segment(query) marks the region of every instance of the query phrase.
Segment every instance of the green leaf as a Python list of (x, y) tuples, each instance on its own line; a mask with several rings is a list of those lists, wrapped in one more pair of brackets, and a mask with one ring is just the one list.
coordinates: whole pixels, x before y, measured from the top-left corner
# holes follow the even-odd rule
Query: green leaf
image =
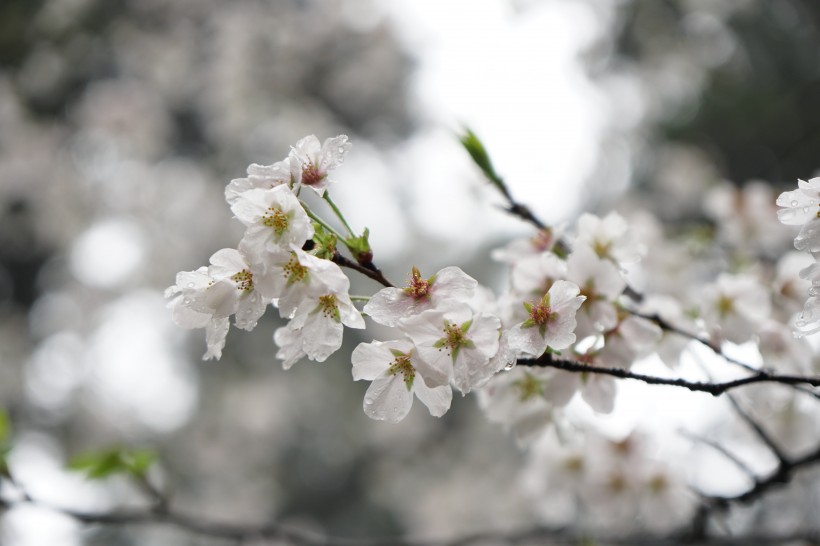
[(128, 463), (130, 473), (136, 475), (141, 476), (145, 475), (149, 468), (157, 459), (157, 454), (153, 451), (145, 449), (137, 450), (130, 453), (130, 457), (126, 458), (126, 462)]
[(508, 191), (502, 179), (495, 171), (485, 147), (476, 134), (466, 127), (463, 134), (459, 138), (462, 145), (468, 153), (474, 162), (482, 171), (489, 181), (499, 189), (504, 195), (508, 195)]
[(132, 450), (118, 447), (96, 452), (88, 452), (77, 455), (69, 461), (68, 468), (85, 474), (88, 479), (103, 479), (116, 474), (129, 474), (133, 476), (144, 476), (157, 457), (153, 451), (144, 449)]
[(0, 476), (11, 479), (10, 471), (8, 465), (7, 457), (11, 450), (11, 446), (7, 446), (0, 449)]

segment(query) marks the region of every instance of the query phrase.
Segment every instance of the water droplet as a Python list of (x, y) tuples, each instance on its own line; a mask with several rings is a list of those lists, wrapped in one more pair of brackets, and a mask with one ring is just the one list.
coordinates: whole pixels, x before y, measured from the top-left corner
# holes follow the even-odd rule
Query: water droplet
[(803, 207), (802, 211), (804, 212), (802, 213), (808, 213), (810, 209), (808, 208), (810, 207)]
[(343, 147), (339, 147), (337, 152), (341, 154), (345, 152), (345, 148)]
[(791, 204), (792, 207), (796, 207), (799, 204), (797, 200), (792, 200), (790, 204)]
[(187, 282), (187, 287), (190, 288), (194, 288), (195, 284), (193, 282), (189, 282), (188, 284)]
[(189, 298), (184, 298), (183, 301), (184, 304), (187, 305), (191, 303), (191, 299)]
[(515, 366), (516, 362), (514, 361), (510, 362), (509, 362), (504, 366), (503, 371), (508, 371), (512, 369)]
[(374, 402), (375, 401), (371, 398), (367, 397), (364, 400), (364, 404), (369, 406), (373, 404)]

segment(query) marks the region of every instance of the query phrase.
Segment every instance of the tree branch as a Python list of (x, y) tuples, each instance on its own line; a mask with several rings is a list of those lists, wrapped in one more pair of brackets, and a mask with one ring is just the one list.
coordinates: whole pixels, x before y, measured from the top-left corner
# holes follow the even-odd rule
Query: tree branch
[(369, 267), (364, 266), (344, 256), (337, 251), (334, 255), (332, 261), (342, 267), (346, 267), (354, 270), (372, 279), (386, 287), (395, 287), (383, 274), (376, 266), (371, 263)]
[(557, 359), (552, 354), (548, 353), (536, 359), (519, 359), (518, 364), (523, 366), (546, 367), (577, 373), (589, 373), (607, 375), (623, 379), (633, 379), (649, 384), (681, 387), (696, 392), (705, 392), (717, 397), (729, 390), (746, 385), (758, 383), (775, 383), (787, 385), (810, 385), (815, 387), (820, 386), (820, 377), (772, 374), (764, 370), (756, 370), (753, 375), (728, 381), (715, 383), (705, 382), (689, 381), (677, 378), (664, 378), (631, 372), (625, 369), (598, 367), (564, 359)]

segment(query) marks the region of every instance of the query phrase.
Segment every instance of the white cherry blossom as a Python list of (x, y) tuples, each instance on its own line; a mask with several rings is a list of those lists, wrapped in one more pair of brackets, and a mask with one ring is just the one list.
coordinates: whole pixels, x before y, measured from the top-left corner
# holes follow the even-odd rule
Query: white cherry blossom
[(373, 295), (363, 309), (374, 321), (387, 326), (395, 326), (399, 320), (422, 312), (429, 309), (445, 307), (469, 302), (473, 298), (478, 282), (457, 267), (451, 266), (442, 269), (428, 279), (423, 278), (418, 268), (413, 266), (408, 286), (404, 288), (386, 287)]
[(499, 350), (500, 321), (497, 317), (481, 313), (475, 313), (466, 305), (461, 305), (445, 311), (432, 309), (400, 321), (399, 326), (416, 345), (420, 359), (443, 375), (452, 379), (457, 388), (464, 394), (486, 382), (498, 369), (494, 367), (501, 364), (491, 360)]
[(291, 175), (294, 191), (301, 187), (309, 187), (319, 195), (323, 195), (326, 189), (333, 181), (329, 177), (329, 171), (339, 166), (343, 162), (344, 157), (351, 147), (346, 134), (326, 139), (321, 145), (316, 135), (310, 135), (298, 141), (289, 154)]
[(576, 316), (578, 323), (576, 334), (579, 339), (608, 330), (614, 327), (617, 322), (617, 314), (614, 303), (627, 285), (613, 262), (599, 258), (591, 248), (582, 245), (575, 249), (569, 257), (567, 279), (580, 286), (580, 293), (587, 297)]
[[(446, 413), (450, 406), (453, 394), (445, 375), (419, 361), (414, 345), (408, 340), (395, 340), (395, 341), (363, 343), (357, 346), (351, 357), (353, 367), (352, 371), (354, 380), (368, 380), (373, 381), (366, 392), (363, 404), (364, 413), (374, 419), (395, 423), (401, 421), (410, 411), (414, 396), (426, 405), (431, 415), (439, 417)], [(433, 374), (432, 378), (424, 375)]]
[(292, 186), (290, 161), (288, 157), (284, 160), (270, 165), (251, 164), (247, 169), (248, 178), (233, 179), (225, 188), (225, 197), (227, 202), (232, 206), (239, 197), (243, 193), (252, 189), (269, 189), (283, 185)]
[(347, 292), (349, 283), (340, 290), (336, 291), (325, 290), (315, 294), (308, 293), (296, 309), (288, 327), (296, 332), (301, 340), (301, 348), (309, 359), (321, 362), (325, 360), (333, 353), (341, 347), (343, 336), (343, 326), (359, 329), (365, 328), (364, 320), (359, 312), (353, 305)]
[(300, 247), (313, 236), (314, 230), (311, 221), (296, 197), (287, 185), (280, 185), (270, 189), (251, 189), (238, 196), (231, 206), (233, 213), (247, 228), (240, 244), (252, 252), (259, 254), (289, 249), (290, 243)]
[(769, 315), (771, 306), (768, 292), (756, 279), (748, 275), (739, 275), (721, 274), (716, 282), (704, 287), (701, 293), (701, 305), (702, 317), (711, 336), (718, 341), (725, 339), (733, 343), (742, 343), (751, 339), (762, 323)]
[(208, 272), (208, 268), (204, 266), (195, 271), (177, 273), (176, 284), (165, 290), (165, 298), (170, 300), (167, 305), (172, 312), (172, 319), (178, 326), (188, 329), (205, 328), (207, 351), (203, 356), (203, 360), (220, 359), (230, 325), (228, 317), (215, 318), (212, 313), (199, 311), (194, 309), (201, 293), (209, 287), (213, 281)]
[(608, 259), (621, 266), (639, 261), (645, 250), (639, 242), (633, 238), (623, 217), (613, 211), (603, 218), (587, 213), (581, 215), (577, 223), (578, 232), (574, 244), (574, 250), (583, 245), (594, 251), (597, 256), (602, 259)]
[(557, 280), (539, 301), (523, 303), (529, 315), (525, 321), (514, 326), (510, 332), (510, 344), (514, 349), (535, 357), (541, 356), (549, 347), (558, 350), (566, 348), (576, 341), (575, 328), (577, 324), (575, 317), (576, 313), (586, 298), (585, 296), (579, 296), (579, 288), (576, 284), (563, 280)]

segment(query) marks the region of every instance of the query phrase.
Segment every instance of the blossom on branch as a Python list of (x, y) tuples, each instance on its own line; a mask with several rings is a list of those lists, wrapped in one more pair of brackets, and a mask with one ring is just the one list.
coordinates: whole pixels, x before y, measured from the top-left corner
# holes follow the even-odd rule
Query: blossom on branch
[(446, 413), (450, 406), (452, 398), (452, 391), (443, 372), (419, 360), (416, 348), (410, 340), (395, 340), (395, 341), (363, 343), (358, 345), (351, 355), (353, 380), (368, 380), (373, 381), (366, 392), (363, 404), (364, 413), (373, 419), (395, 423), (401, 421), (410, 411), (414, 396), (427, 406), (432, 416), (439, 417)]
[(326, 139), (322, 145), (315, 135), (310, 135), (298, 141), (289, 154), (291, 178), (295, 192), (301, 187), (309, 187), (319, 195), (323, 195), (326, 189), (333, 181), (329, 176), (329, 171), (341, 165), (347, 152), (350, 150), (351, 146), (346, 135), (341, 135)]

